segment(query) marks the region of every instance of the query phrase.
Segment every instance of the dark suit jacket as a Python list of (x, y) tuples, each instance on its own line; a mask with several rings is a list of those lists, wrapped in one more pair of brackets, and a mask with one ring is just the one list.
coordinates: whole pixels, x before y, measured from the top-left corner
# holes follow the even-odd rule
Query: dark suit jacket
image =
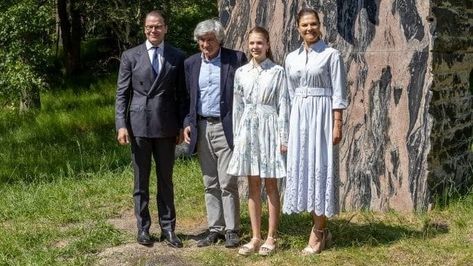
[(168, 44), (164, 42), (163, 59), (162, 68), (158, 77), (154, 79), (151, 63), (144, 43), (140, 45), (125, 51), (122, 55), (117, 84), (116, 105), (116, 129), (127, 127), (131, 136), (153, 138), (177, 136), (183, 125), (183, 120), (188, 112), (189, 104), (189, 98), (185, 87), (184, 74), (184, 63), (185, 56), (182, 52)]
[[(233, 149), (232, 115), (233, 89), (235, 70), (246, 63), (247, 59), (244, 53), (221, 47), (221, 76), (220, 99), (220, 116), (228, 146)], [(184, 63), (185, 67), (185, 76), (186, 86), (190, 96), (190, 108), (189, 113), (186, 117), (184, 123), (184, 127), (191, 126), (191, 142), (189, 146), (189, 152), (192, 153), (194, 152), (197, 140), (197, 103), (199, 96), (199, 77), (202, 59), (201, 57), (201, 53), (197, 53), (186, 59)]]

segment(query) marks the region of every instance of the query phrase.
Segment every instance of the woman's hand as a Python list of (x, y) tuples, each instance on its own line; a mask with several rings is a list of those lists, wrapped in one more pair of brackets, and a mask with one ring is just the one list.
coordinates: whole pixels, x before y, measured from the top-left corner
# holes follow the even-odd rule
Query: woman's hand
[(342, 138), (342, 120), (340, 119), (335, 119), (333, 125), (333, 145), (335, 145), (339, 144)]

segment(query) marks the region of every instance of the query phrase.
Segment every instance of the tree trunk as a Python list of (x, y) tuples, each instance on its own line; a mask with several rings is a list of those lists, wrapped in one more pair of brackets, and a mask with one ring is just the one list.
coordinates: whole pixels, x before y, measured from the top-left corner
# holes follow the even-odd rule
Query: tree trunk
[(32, 110), (38, 110), (41, 108), (40, 93), (38, 89), (39, 88), (32, 87), (34, 88), (25, 89), (22, 91), (20, 101), (20, 112), (26, 112)]
[(58, 0), (57, 3), (58, 14), (60, 23), (61, 35), (63, 46), (66, 74), (69, 76), (78, 73), (80, 70), (81, 25), (80, 11), (77, 6), (74, 0)]
[[(473, 158), (469, 145), (473, 142), (472, 96), (469, 90), (468, 76), (473, 60), (471, 49), (471, 38), (468, 29), (468, 14), (472, 14), (471, 9), (465, 10), (461, 4), (445, 4), (441, 1), (390, 0), (383, 1), (334, 0), (308, 1), (297, 0), (279, 1), (245, 0), (239, 1), (219, 0), (220, 19), (226, 28), (226, 46), (247, 52), (246, 32), (256, 25), (264, 26), (270, 31), (271, 47), (276, 61), (281, 64), (288, 53), (299, 47), (301, 43), (296, 27), (296, 15), (302, 6), (308, 5), (319, 11), (324, 41), (342, 52), (347, 70), (349, 107), (344, 113), (344, 136), (335, 159), (338, 164), (336, 171), (339, 193), (339, 205), (341, 209), (406, 210), (426, 210), (437, 195), (441, 196), (437, 188), (447, 185), (454, 190), (470, 184)], [(458, 41), (447, 41), (453, 38)]]

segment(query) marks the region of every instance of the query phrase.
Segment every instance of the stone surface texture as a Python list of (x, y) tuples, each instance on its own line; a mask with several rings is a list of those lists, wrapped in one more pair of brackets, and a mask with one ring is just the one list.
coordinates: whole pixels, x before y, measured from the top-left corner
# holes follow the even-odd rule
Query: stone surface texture
[(306, 5), (319, 10), (324, 41), (342, 52), (348, 73), (349, 108), (344, 112), (344, 138), (338, 148), (339, 205), (342, 210), (359, 209), (413, 211), (425, 210), (442, 195), (458, 191), (463, 192), (472, 184), (473, 172), (473, 156), (471, 151), (473, 126), (472, 70), (473, 66), (473, 1), (449, 1), (381, 0), (364, 1), (354, 0), (283, 1), (269, 0), (219, 0), (220, 18), (227, 30), (226, 46), (247, 52), (247, 31), (256, 25), (264, 26), (270, 31), (271, 45), (276, 61), (282, 64), (286, 54), (300, 46), (300, 41), (295, 22), (297, 10)]

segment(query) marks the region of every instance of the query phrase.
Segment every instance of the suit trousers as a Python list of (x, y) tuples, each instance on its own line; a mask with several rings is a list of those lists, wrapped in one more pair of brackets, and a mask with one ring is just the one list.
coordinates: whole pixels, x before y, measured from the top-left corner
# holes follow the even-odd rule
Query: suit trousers
[(240, 227), (240, 207), (237, 177), (232, 176), (227, 174), (228, 165), (231, 158), (232, 152), (226, 140), (221, 122), (211, 122), (203, 119), (198, 121), (198, 129), (197, 152), (202, 171), (205, 190), (205, 201), (206, 205), (208, 226), (210, 231), (222, 233), (228, 230), (239, 231)]
[(134, 171), (134, 190), (133, 194), (134, 200), (134, 208), (138, 229), (148, 231), (151, 224), (151, 219), (149, 211), (149, 189), (151, 165), (151, 158), (153, 157), (156, 165), (157, 183), (157, 203), (159, 223), (162, 230), (170, 231), (174, 231), (176, 218), (174, 202), (174, 195), (172, 178), (174, 162), (176, 141), (176, 137), (164, 138), (131, 137), (132, 158)]

